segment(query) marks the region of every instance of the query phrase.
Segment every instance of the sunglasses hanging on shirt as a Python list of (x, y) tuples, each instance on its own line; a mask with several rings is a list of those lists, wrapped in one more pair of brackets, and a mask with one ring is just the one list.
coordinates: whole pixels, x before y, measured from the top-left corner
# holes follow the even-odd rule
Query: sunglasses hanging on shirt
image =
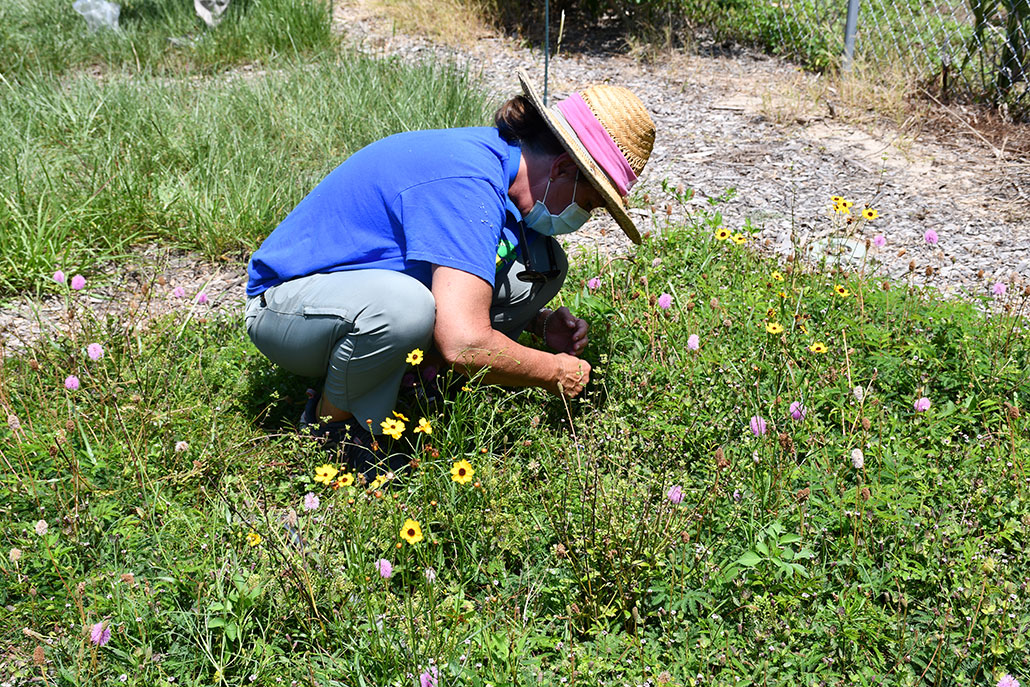
[(534, 270), (531, 262), (530, 251), (524, 222), (519, 222), (520, 234), (520, 250), (525, 268), (526, 269), (516, 274), (516, 278), (524, 282), (538, 284), (544, 283), (559, 276), (561, 272), (556, 261), (552, 239), (548, 237), (542, 237), (546, 242), (548, 261), (548, 269), (544, 272)]

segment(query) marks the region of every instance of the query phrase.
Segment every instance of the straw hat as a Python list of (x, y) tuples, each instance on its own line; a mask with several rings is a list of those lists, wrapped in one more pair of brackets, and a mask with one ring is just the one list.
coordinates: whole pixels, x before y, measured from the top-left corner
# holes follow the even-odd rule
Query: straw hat
[[(652, 151), (655, 135), (655, 125), (640, 99), (626, 88), (608, 85), (591, 85), (578, 94), (615, 145), (632, 174), (629, 186), (642, 171)], [(537, 92), (530, 84), (526, 72), (520, 71), (518, 75), (524, 94), (541, 115), (563, 146), (604, 199), (608, 210), (629, 238), (636, 244), (641, 243), (640, 234), (626, 210), (625, 193), (621, 193), (612, 176), (620, 176), (617, 171), (607, 170), (594, 157), (558, 107), (545, 107)]]

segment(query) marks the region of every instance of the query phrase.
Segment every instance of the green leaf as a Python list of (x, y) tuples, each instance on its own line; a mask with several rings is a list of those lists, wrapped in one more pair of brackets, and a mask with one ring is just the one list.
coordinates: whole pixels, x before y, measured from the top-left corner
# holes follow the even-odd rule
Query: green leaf
[(752, 567), (764, 560), (755, 551), (749, 551), (739, 558), (736, 562), (736, 564)]

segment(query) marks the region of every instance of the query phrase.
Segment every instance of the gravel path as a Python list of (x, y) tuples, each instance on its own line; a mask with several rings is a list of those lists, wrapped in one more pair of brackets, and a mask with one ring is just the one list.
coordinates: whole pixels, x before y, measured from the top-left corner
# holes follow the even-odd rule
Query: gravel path
[[(957, 125), (950, 137), (892, 131), (865, 131), (835, 118), (832, 107), (809, 96), (818, 78), (786, 63), (748, 50), (701, 50), (695, 55), (668, 54), (653, 64), (606, 52), (565, 54), (550, 60), (550, 94), (558, 98), (587, 84), (605, 81), (629, 87), (646, 103), (659, 128), (655, 148), (638, 188), (636, 215), (641, 226), (662, 227), (670, 198), (661, 185), (694, 189), (695, 197), (684, 207), (672, 202), (673, 220), (734, 188), (735, 196), (719, 205), (726, 226), (737, 231), (749, 217), (759, 249), (787, 256), (797, 247), (816, 257), (836, 234), (828, 214), (829, 197), (838, 194), (878, 209), (881, 217), (858, 230), (845, 251), (860, 259), (866, 240), (882, 232), (888, 244), (872, 254), (893, 277), (911, 274), (915, 283), (936, 285), (947, 293), (981, 292), (995, 281), (1030, 281), (1030, 163), (993, 147)], [(113, 266), (102, 287), (83, 291), (96, 315), (131, 312), (142, 327), (152, 315), (183, 307), (206, 311), (240, 308), (244, 276), (238, 265), (206, 262), (196, 257), (150, 247), (139, 252), (133, 264)], [(518, 91), (515, 71), (524, 68), (539, 85), (543, 82), (542, 54), (510, 38), (489, 35), (460, 50), (424, 38), (394, 33), (392, 24), (370, 9), (370, 0), (342, 0), (333, 13), (336, 26), (369, 52), (414, 60), (448, 61), (467, 66), (480, 77), (498, 104)], [(0, 310), (0, 355), (64, 328), (66, 312), (63, 298), (34, 300), (24, 297)], [(619, 253), (632, 247), (608, 216), (601, 216), (570, 238), (568, 247)], [(941, 238), (935, 247), (922, 238), (929, 228)], [(211, 299), (201, 307), (192, 301), (203, 290)], [(185, 299), (173, 296), (176, 286), (186, 291)]]

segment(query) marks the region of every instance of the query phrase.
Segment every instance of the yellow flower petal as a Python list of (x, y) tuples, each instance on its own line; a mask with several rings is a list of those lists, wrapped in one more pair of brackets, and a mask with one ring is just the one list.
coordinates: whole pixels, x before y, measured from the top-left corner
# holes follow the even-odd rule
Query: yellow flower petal
[(452, 480), (461, 484), (465, 484), (471, 481), (475, 472), (470, 463), (466, 460), (455, 461), (450, 471), (452, 478)]

